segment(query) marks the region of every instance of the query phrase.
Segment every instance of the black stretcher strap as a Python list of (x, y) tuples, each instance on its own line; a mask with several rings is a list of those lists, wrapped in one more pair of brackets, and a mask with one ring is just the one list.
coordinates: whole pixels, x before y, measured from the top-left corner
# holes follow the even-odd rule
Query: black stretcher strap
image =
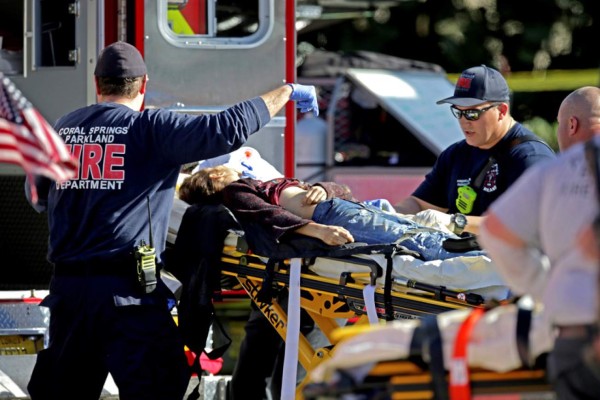
[(263, 284), (260, 290), (257, 294), (257, 300), (263, 303), (270, 303), (275, 295), (273, 287), (274, 281), (275, 269), (275, 265), (280, 261), (275, 259), (270, 258), (267, 262), (265, 267), (264, 274)]
[(386, 259), (386, 269), (384, 285), (384, 304), (386, 319), (386, 321), (394, 320), (394, 314), (392, 300), (392, 288), (393, 278), (392, 274), (393, 270), (393, 263), (395, 255), (400, 254), (407, 254), (417, 258), (422, 259), (421, 255), (413, 251), (409, 250), (405, 247), (395, 242), (393, 245), (386, 245), (377, 252), (383, 253)]
[(387, 264), (385, 275), (384, 290), (384, 302), (386, 318), (386, 321), (390, 321), (394, 320), (394, 312), (392, 302), (392, 283), (393, 279), (392, 275), (393, 263), (393, 256), (395, 252), (385, 253)]
[(435, 400), (449, 400), (448, 384), (446, 378), (446, 371), (444, 363), (442, 340), (436, 316), (429, 316), (423, 319), (422, 324), (425, 339), (425, 345), (429, 353), (430, 360), (429, 363), (434, 395)]
[(425, 330), (421, 324), (414, 329), (409, 348), (409, 355), (407, 359), (409, 361), (416, 365), (424, 371), (429, 369), (429, 365), (423, 360), (423, 348), (425, 340), (424, 338), (425, 334)]
[(527, 367), (531, 367), (530, 358), (529, 334), (531, 326), (532, 310), (528, 308), (518, 307), (516, 329), (516, 343), (519, 356), (523, 366)]

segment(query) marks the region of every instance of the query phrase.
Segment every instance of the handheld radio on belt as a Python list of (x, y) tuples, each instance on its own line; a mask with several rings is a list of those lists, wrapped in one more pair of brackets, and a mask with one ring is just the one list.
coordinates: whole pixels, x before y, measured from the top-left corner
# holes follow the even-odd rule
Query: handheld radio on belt
[(139, 284), (145, 293), (151, 293), (156, 287), (157, 280), (156, 259), (156, 252), (153, 243), (151, 216), (149, 197), (148, 195), (147, 200), (149, 223), (149, 245), (142, 239), (139, 245), (135, 247), (135, 255), (137, 267), (137, 276)]

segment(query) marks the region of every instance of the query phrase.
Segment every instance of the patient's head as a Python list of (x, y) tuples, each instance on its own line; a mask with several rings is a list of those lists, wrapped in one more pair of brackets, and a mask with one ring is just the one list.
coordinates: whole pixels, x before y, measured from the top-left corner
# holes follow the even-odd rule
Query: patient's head
[(225, 166), (217, 166), (203, 169), (198, 171), (185, 179), (182, 183), (179, 189), (179, 198), (189, 204), (202, 203), (212, 203), (219, 200), (218, 195), (226, 186), (240, 178), (240, 173), (232, 168)]

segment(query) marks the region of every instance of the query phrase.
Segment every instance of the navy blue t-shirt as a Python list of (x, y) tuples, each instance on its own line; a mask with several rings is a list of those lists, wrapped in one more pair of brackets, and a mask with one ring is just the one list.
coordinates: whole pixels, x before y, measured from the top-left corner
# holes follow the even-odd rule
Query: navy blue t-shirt
[(220, 113), (209, 115), (193, 116), (157, 109), (138, 112), (117, 103), (101, 103), (79, 109), (63, 117), (57, 122), (55, 129), (80, 163), (77, 177), (59, 185), (52, 183), (47, 193), (39, 193), (42, 202), (47, 201), (50, 234), (48, 259), (52, 262), (71, 262), (112, 259), (128, 254), (143, 240), (149, 242), (148, 215), (148, 196), (152, 221), (154, 246), (160, 258), (166, 242), (167, 227), (174, 196), (175, 186), (181, 165), (198, 160), (212, 158), (232, 151), (244, 144), (249, 136), (264, 126), (271, 118), (263, 100), (258, 97), (238, 104)]
[(534, 134), (517, 122), (507, 133), (504, 138), (491, 149), (485, 150), (469, 145), (463, 140), (453, 144), (441, 153), (433, 167), (418, 188), (413, 192), (413, 196), (442, 208), (448, 208), (450, 213), (458, 212), (456, 205), (458, 187), (472, 184), (488, 162), (492, 154), (497, 162), (488, 167), (482, 186), (477, 190), (477, 195), (472, 211), (469, 215), (480, 216), (485, 212), (491, 203), (495, 200), (529, 167), (538, 162), (555, 158), (554, 152), (545, 144), (538, 141), (525, 141), (511, 147), (509, 143), (518, 137)]

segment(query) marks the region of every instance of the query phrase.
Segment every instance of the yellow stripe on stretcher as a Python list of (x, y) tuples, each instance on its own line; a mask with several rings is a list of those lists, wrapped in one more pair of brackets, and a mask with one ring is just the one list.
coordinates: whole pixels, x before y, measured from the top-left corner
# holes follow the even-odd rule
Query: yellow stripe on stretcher
[(542, 379), (546, 376), (545, 371), (537, 369), (535, 370), (517, 370), (509, 371), (501, 373), (491, 371), (483, 370), (476, 370), (471, 373), (471, 381), (504, 381), (510, 379), (516, 380), (535, 379)]
[[(370, 332), (379, 328), (377, 325), (352, 325), (350, 326), (345, 326), (335, 330), (332, 333), (332, 338), (337, 341), (340, 341), (363, 333)], [(386, 327), (383, 324), (382, 327)]]
[(369, 373), (370, 376), (389, 376), (399, 374), (418, 374), (423, 373), (423, 370), (413, 363), (409, 361), (403, 360), (398, 361), (384, 362), (377, 363)]

